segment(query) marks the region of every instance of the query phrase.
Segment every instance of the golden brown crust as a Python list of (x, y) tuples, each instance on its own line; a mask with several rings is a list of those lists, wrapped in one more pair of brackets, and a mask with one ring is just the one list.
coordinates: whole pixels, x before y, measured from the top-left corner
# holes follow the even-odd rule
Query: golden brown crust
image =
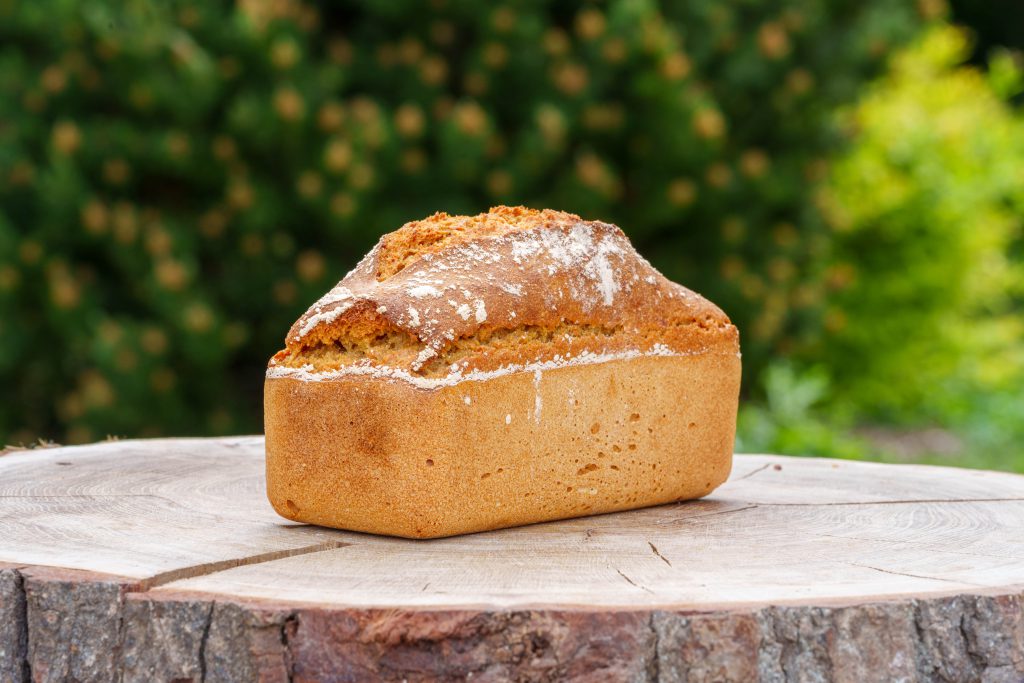
[(441, 377), (456, 369), (461, 373), (568, 358), (583, 352), (606, 354), (634, 350), (644, 353), (656, 348), (681, 353), (738, 348), (738, 333), (721, 310), (695, 293), (667, 280), (634, 251), (625, 235), (615, 226), (556, 211), (499, 207), (474, 217), (438, 214), (385, 235), (363, 261), (293, 325), (286, 340), (286, 348), (271, 361), (271, 366), (309, 369), (319, 372), (358, 363), (395, 368), (424, 377)]
[(720, 308), (665, 278), (639, 256), (618, 227), (560, 212), (500, 207), (475, 217), (436, 215), (385, 236), (358, 266), (293, 325), (282, 350), (272, 360), (264, 390), (268, 495), (277, 512), (290, 519), (354, 530), (413, 537), (436, 537), (644, 506), (706, 495), (727, 478), (730, 469), (740, 380), (738, 333)]
[(435, 254), (446, 248), (484, 237), (497, 237), (513, 232), (538, 228), (550, 223), (581, 219), (576, 215), (546, 209), (540, 211), (517, 207), (498, 206), (485, 213), (474, 216), (453, 216), (441, 211), (423, 220), (409, 222), (397, 230), (382, 237), (377, 255), (376, 280), (383, 281), (428, 254)]

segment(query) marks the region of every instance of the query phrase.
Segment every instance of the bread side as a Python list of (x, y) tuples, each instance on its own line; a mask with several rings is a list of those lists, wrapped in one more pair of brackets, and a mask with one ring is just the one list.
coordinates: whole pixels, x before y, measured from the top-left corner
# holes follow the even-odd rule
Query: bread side
[(288, 332), (285, 349), (274, 356), (267, 376), (314, 378), (381, 370), (379, 375), (445, 383), (478, 373), (524, 368), (532, 364), (570, 364), (620, 357), (624, 354), (661, 355), (738, 351), (738, 334), (723, 312), (707, 300), (663, 277), (633, 249), (625, 235), (615, 226), (556, 211), (500, 207), (474, 217), (440, 215), (410, 223), (383, 237), (359, 265), (303, 315)]
[(690, 356), (650, 356), (528, 373), (516, 373), (424, 390), (408, 382), (383, 381), (369, 376), (347, 375), (319, 383), (286, 378), (266, 380), (267, 494), (276, 511), (288, 519), (346, 529), (417, 538), (432, 538), (660, 504), (705, 496), (729, 477), (741, 366), (735, 353), (707, 353)]

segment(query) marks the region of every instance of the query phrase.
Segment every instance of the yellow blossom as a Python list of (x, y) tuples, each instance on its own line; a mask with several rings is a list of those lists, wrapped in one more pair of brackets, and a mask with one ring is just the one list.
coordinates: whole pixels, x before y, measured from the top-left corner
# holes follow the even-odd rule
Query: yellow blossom
[(507, 6), (500, 6), (494, 10), (491, 20), (493, 27), (500, 32), (508, 32), (514, 28), (516, 21), (516, 16), (514, 11)]
[(166, 138), (166, 145), (169, 152), (173, 157), (180, 158), (189, 154), (191, 145), (188, 136), (184, 133), (179, 131), (175, 131), (168, 134)]
[(691, 204), (696, 197), (697, 191), (696, 185), (691, 180), (684, 178), (677, 178), (669, 183), (666, 193), (668, 201), (674, 205), (682, 207)]
[(233, 139), (225, 135), (218, 135), (213, 139), (212, 146), (212, 150), (215, 157), (222, 161), (226, 161), (235, 157), (237, 152), (237, 146)]
[(210, 209), (201, 215), (199, 221), (200, 230), (204, 236), (211, 239), (216, 238), (222, 235), (227, 224), (228, 218), (224, 211), (217, 209)]
[(743, 174), (751, 178), (757, 178), (763, 176), (767, 170), (769, 163), (767, 155), (761, 150), (756, 148), (745, 151), (740, 158), (740, 168)]
[(543, 43), (545, 51), (552, 56), (561, 56), (565, 54), (569, 51), (571, 43), (565, 32), (558, 28), (549, 28), (545, 33), (543, 37)]
[(797, 67), (788, 73), (785, 84), (788, 91), (796, 95), (801, 95), (806, 93), (813, 87), (814, 79), (810, 71), (802, 67)]
[(693, 120), (693, 127), (699, 136), (706, 139), (714, 139), (719, 138), (725, 133), (725, 121), (720, 112), (715, 109), (707, 108), (702, 108), (695, 113)]
[(321, 193), (323, 186), (323, 181), (322, 176), (314, 171), (307, 170), (300, 174), (296, 182), (296, 188), (300, 195), (308, 199), (312, 199), (316, 197)]
[(395, 112), (394, 117), (396, 130), (404, 137), (415, 138), (421, 135), (425, 128), (425, 118), (422, 110), (417, 104), (407, 103), (399, 106)]
[(500, 169), (490, 172), (487, 177), (486, 182), (488, 190), (492, 195), (499, 196), (505, 195), (512, 189), (512, 176), (505, 170)]
[(172, 245), (172, 241), (171, 237), (167, 231), (157, 226), (148, 228), (145, 239), (146, 249), (152, 256), (165, 256), (170, 252)]
[(96, 199), (92, 199), (84, 205), (81, 211), (81, 218), (83, 225), (90, 234), (97, 235), (105, 233), (108, 227), (109, 218), (109, 214), (105, 205), (100, 201)]
[(626, 43), (621, 37), (612, 37), (607, 40), (602, 47), (602, 54), (605, 60), (613, 65), (622, 63), (628, 55), (628, 48)]
[(360, 163), (353, 166), (349, 174), (349, 181), (352, 187), (359, 190), (365, 190), (372, 186), (375, 180), (375, 173), (372, 167), (367, 164)]
[(463, 88), (469, 94), (476, 96), (480, 96), (486, 93), (488, 88), (489, 83), (485, 75), (475, 70), (466, 73), (463, 80)]
[(265, 242), (262, 236), (257, 234), (250, 233), (242, 236), (240, 243), (241, 250), (246, 256), (253, 257), (262, 254), (265, 248)]
[(168, 340), (166, 335), (161, 329), (154, 327), (147, 327), (141, 334), (140, 340), (143, 350), (152, 355), (159, 355), (164, 353), (168, 347)]
[(757, 35), (757, 40), (758, 48), (764, 56), (773, 59), (777, 59), (786, 56), (790, 50), (789, 38), (784, 26), (780, 23), (776, 22), (766, 22), (760, 26)]
[(556, 86), (564, 93), (568, 95), (573, 96), (580, 94), (587, 87), (589, 80), (589, 76), (586, 69), (583, 65), (573, 62), (569, 62), (556, 67), (553, 72), (552, 78)]
[(352, 161), (352, 149), (347, 141), (339, 137), (335, 137), (330, 140), (327, 145), (324, 152), (324, 164), (328, 171), (339, 173), (347, 169)]
[(716, 162), (708, 167), (706, 174), (708, 183), (713, 187), (720, 189), (730, 184), (732, 180), (732, 173), (728, 166), (722, 162)]
[(299, 47), (293, 39), (283, 38), (274, 42), (271, 48), (271, 62), (277, 69), (284, 70), (290, 69), (298, 62), (300, 54)]
[(130, 173), (130, 169), (128, 163), (123, 159), (119, 158), (115, 158), (104, 161), (103, 168), (104, 179), (109, 183), (113, 185), (120, 185), (124, 183), (128, 180)]
[(113, 404), (115, 396), (114, 390), (107, 378), (95, 370), (86, 370), (79, 377), (79, 389), (84, 403), (87, 407), (96, 408), (108, 407)]
[(254, 192), (250, 184), (242, 178), (230, 181), (227, 192), (228, 203), (233, 207), (240, 210), (244, 210), (250, 208), (254, 202), (255, 197)]
[(19, 160), (12, 165), (8, 177), (9, 181), (12, 186), (22, 186), (30, 184), (35, 179), (35, 168), (30, 162), (23, 160)]
[(173, 372), (167, 368), (159, 368), (150, 373), (150, 384), (154, 391), (158, 393), (167, 393), (176, 385), (176, 378)]
[(12, 266), (4, 264), (5, 265), (0, 265), (0, 291), (9, 292), (15, 289), (19, 282), (20, 278), (19, 272)]
[(64, 70), (55, 65), (51, 65), (44, 70), (41, 76), (41, 82), (44, 90), (52, 94), (60, 93), (66, 87), (67, 81), (67, 76)]
[(493, 69), (499, 69), (507, 63), (508, 57), (508, 50), (503, 44), (495, 42), (489, 42), (483, 47), (482, 58), (484, 64)]
[(742, 240), (746, 232), (746, 226), (741, 218), (734, 216), (728, 216), (722, 223), (722, 234), (725, 241), (734, 244)]
[(332, 196), (330, 203), (331, 210), (336, 215), (340, 217), (347, 217), (352, 215), (355, 211), (356, 207), (356, 203), (354, 199), (349, 193), (343, 192), (339, 192)]
[(296, 261), (296, 269), (299, 276), (303, 281), (310, 283), (314, 283), (320, 280), (324, 276), (326, 269), (326, 264), (324, 258), (319, 252), (311, 250), (305, 250), (298, 255)]
[(194, 332), (202, 333), (207, 331), (213, 326), (214, 318), (212, 311), (204, 304), (196, 302), (191, 304), (185, 308), (183, 317), (185, 325)]
[(593, 7), (589, 7), (580, 11), (577, 15), (575, 21), (575, 28), (577, 35), (586, 40), (593, 40), (599, 37), (605, 32), (606, 22), (604, 14), (599, 10)]
[(302, 97), (294, 88), (286, 86), (278, 89), (274, 95), (274, 108), (278, 115), (285, 121), (297, 121), (304, 115), (305, 109), (305, 103)]
[(333, 132), (338, 130), (344, 122), (344, 110), (341, 104), (336, 102), (326, 102), (320, 109), (317, 116), (317, 122), (319, 127), (326, 132)]
[(435, 55), (430, 55), (420, 62), (420, 74), (421, 78), (426, 85), (436, 86), (441, 85), (446, 79), (448, 72), (448, 68), (446, 62), (441, 58)]
[(338, 64), (345, 65), (351, 64), (353, 53), (352, 45), (347, 40), (336, 38), (328, 41), (328, 56), (331, 61)]
[(188, 279), (188, 273), (184, 266), (179, 262), (173, 259), (166, 258), (161, 260), (156, 264), (155, 271), (156, 279), (162, 287), (170, 291), (181, 291), (187, 283)]
[(42, 247), (36, 240), (26, 239), (19, 246), (19, 255), (23, 263), (27, 265), (34, 265), (38, 262), (43, 253)]
[(453, 112), (456, 124), (461, 131), (468, 135), (476, 137), (481, 135), (486, 131), (488, 122), (486, 114), (477, 102), (470, 101), (458, 104)]
[(691, 71), (691, 63), (689, 58), (683, 52), (675, 52), (665, 58), (661, 65), (661, 73), (667, 80), (680, 80), (686, 77)]
[(64, 154), (72, 154), (78, 149), (81, 143), (81, 133), (77, 125), (70, 121), (64, 120), (59, 122), (54, 126), (52, 134), (52, 139), (54, 147), (60, 152)]
[(298, 291), (295, 283), (289, 280), (279, 280), (273, 284), (273, 296), (276, 302), (285, 305), (292, 303), (297, 296)]

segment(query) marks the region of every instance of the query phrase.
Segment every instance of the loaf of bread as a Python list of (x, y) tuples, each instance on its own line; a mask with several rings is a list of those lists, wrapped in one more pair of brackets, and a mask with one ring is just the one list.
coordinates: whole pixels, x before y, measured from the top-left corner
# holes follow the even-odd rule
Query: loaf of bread
[(741, 371), (737, 330), (718, 306), (664, 277), (636, 252), (620, 228), (559, 211), (498, 207), (476, 217), (435, 215), (386, 234), (356, 267), (292, 326), (284, 349), (271, 358), (264, 385), (268, 496), (275, 509), (288, 519), (339, 528), (415, 538), (438, 537), (666, 503), (705, 496), (725, 480), (730, 472)]

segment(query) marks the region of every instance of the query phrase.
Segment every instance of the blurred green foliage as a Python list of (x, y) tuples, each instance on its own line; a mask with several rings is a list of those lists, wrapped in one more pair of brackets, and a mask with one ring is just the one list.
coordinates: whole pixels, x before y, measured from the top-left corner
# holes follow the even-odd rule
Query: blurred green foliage
[(816, 367), (802, 370), (785, 361), (769, 365), (762, 378), (764, 400), (744, 405), (738, 418), (736, 451), (741, 452), (777, 453), (860, 459), (874, 453), (867, 442), (850, 435), (851, 423), (830, 411), (823, 410), (822, 405), (828, 398), (832, 386), (824, 368)]
[[(1024, 117), (1007, 103), (1024, 88), (1020, 61), (1005, 51), (994, 52), (987, 71), (962, 65), (971, 51), (965, 31), (947, 26), (929, 31), (909, 49), (897, 54), (885, 76), (870, 86), (857, 104), (841, 114), (851, 140), (851, 149), (836, 158), (815, 199), (833, 230), (824, 334), (798, 359), (796, 368), (778, 367), (766, 373), (766, 401), (748, 408), (741, 420), (741, 443), (750, 449), (854, 456), (877, 455), (879, 448), (865, 448), (864, 440), (840, 437), (857, 421), (897, 424), (909, 429), (938, 423), (963, 440), (956, 464), (1024, 470), (1024, 145)], [(949, 456), (932, 455), (931, 461), (950, 463)]]
[(879, 416), (918, 416), (927, 411), (946, 414), (959, 393), (935, 390), (952, 376), (985, 388), (1021, 382), (1024, 354), (1020, 305), (1024, 291), (1024, 271), (1011, 260), (1011, 244), (1019, 239), (1024, 196), (1024, 121), (1004, 103), (1005, 97), (1019, 88), (1020, 72), (1007, 65), (990, 73), (1001, 82), (1002, 95), (978, 69), (959, 66), (969, 52), (963, 32), (949, 28), (934, 31), (895, 60), (888, 75), (872, 86), (845, 118), (856, 142), (851, 151), (836, 162), (818, 198), (835, 233), (827, 330), (815, 359), (829, 367), (842, 399)]
[(500, 202), (556, 207), (619, 223), (665, 274), (706, 294), (729, 312), (743, 332), (746, 376), (752, 388), (769, 358), (813, 347), (819, 338), (834, 233), (810, 198), (844, 139), (832, 116), (836, 107), (853, 101), (893, 48), (909, 40), (943, 9), (934, 2), (811, 0), (803, 3), (618, 0), (599, 5), (536, 0), (510, 4), (398, 0), (315, 5), (286, 0), (204, 3), (191, 0), (0, 0), (0, 382), (13, 397), (0, 412), (0, 440), (23, 440), (41, 436), (81, 442), (107, 434), (217, 433), (259, 430), (261, 371), (292, 320), (352, 265), (381, 233), (437, 210), (474, 213)]

